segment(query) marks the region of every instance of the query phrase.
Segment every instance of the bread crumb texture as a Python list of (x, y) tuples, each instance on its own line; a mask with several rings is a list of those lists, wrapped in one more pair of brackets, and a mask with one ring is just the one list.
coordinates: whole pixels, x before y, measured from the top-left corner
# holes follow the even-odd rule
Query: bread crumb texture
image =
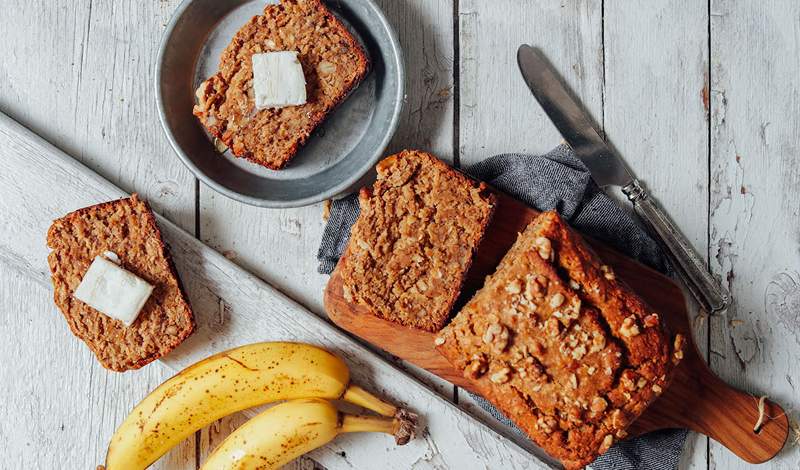
[[(367, 74), (369, 66), (367, 57), (359, 43), (341, 22), (318, 0), (283, 0), (278, 4), (267, 4), (263, 15), (255, 16), (238, 31), (221, 56), (218, 72), (200, 85), (196, 92), (197, 100), (193, 112), (210, 133), (221, 140), (235, 155), (271, 169), (280, 169), (287, 165), (314, 130), (325, 118)], [(296, 51), (306, 79), (307, 103), (303, 105), (256, 110), (253, 88), (252, 55), (272, 51)]]
[[(74, 335), (86, 343), (103, 366), (114, 371), (137, 369), (171, 351), (193, 332), (195, 326), (194, 318), (162, 239), (153, 214), (149, 207), (134, 194), (132, 197), (100, 204), (75, 211), (53, 222), (48, 232), (47, 243), (51, 251), (48, 258), (54, 290), (54, 299)], [(118, 255), (121, 266), (153, 285), (154, 289), (132, 326), (127, 327), (121, 322), (105, 315), (73, 297), (73, 293), (95, 257), (109, 250)]]
[(546, 451), (569, 468), (580, 468), (588, 464), (618, 440), (626, 437), (626, 428), (666, 388), (678, 359), (672, 347), (681, 347), (682, 341), (671, 341), (657, 315), (613, 275), (613, 270), (604, 264), (555, 212), (545, 212), (536, 218), (520, 236), (482, 288), (440, 334), (437, 347), (476, 387), (480, 392)]
[(429, 153), (407, 149), (382, 161), (377, 167), (378, 177), (372, 188), (363, 188), (359, 195), (360, 215), (352, 230), (341, 269), (345, 299), (368, 307), (373, 314), (396, 323), (435, 332), (444, 325), (457, 298), (475, 252), (490, 221), (495, 205), (495, 198), (484, 185), (476, 182), (456, 171)]

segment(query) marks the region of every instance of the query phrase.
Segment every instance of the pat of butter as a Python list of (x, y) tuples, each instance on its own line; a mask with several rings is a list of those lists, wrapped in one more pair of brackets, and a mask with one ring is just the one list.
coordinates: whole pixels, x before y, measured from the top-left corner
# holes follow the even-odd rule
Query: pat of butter
[(253, 85), (255, 100), (255, 104), (258, 109), (275, 108), (305, 104), (307, 99), (306, 92), (306, 83), (302, 67), (297, 57), (297, 51), (278, 51), (256, 54), (252, 55)]
[(106, 315), (121, 321), (127, 326), (132, 325), (153, 290), (153, 286), (135, 275), (102, 256), (96, 256), (74, 293), (74, 297)]

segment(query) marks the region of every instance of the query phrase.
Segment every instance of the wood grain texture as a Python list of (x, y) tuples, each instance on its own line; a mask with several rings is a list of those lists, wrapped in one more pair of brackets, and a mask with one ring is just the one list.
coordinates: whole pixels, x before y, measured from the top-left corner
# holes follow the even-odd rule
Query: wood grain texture
[(543, 49), (595, 119), (600, 123), (602, 115), (602, 16), (600, 0), (573, 0), (534, 2), (510, 0), (460, 0), (459, 5), (460, 67), (460, 91), (459, 152), (462, 165), (474, 163), (499, 153), (512, 152), (544, 153), (561, 142), (561, 137), (534, 99), (521, 77), (516, 64), (517, 47), (524, 42)]
[[(630, 1), (604, 2), (603, 40), (604, 50), (603, 123), (606, 138), (660, 203), (705, 260), (707, 251), (708, 213), (708, 156), (709, 150), (707, 98), (708, 92), (708, 4), (706, 0)], [(708, 438), (693, 434), (684, 453), (685, 460), (683, 468), (706, 469)], [(708, 337), (707, 322), (693, 321), (695, 342), (706, 356)], [(698, 308), (691, 295), (685, 291), (692, 320), (697, 318)], [(610, 193), (623, 197), (615, 188)]]
[[(760, 463), (770, 459), (783, 447), (788, 435), (788, 423), (779, 405), (768, 402), (769, 414), (781, 417), (768, 422), (758, 435), (753, 433), (751, 423), (758, 419), (758, 408), (753, 403), (750, 395), (731, 387), (712, 374), (694, 345), (686, 348), (685, 357), (668, 389), (631, 427), (631, 435), (638, 435), (655, 430), (683, 427), (712, 437), (749, 462)], [(330, 317), (339, 326), (383, 349), (431, 371), (464, 389), (477, 393), (476, 389), (434, 349), (434, 334), (396, 325), (373, 315), (368, 308), (348, 302), (343, 297), (341, 276), (337, 268), (326, 289), (325, 304)], [(691, 323), (681, 289), (668, 278), (608, 248), (602, 243), (591, 241), (593, 247), (604, 262), (612, 266), (616, 274), (623, 279), (658, 313), (672, 331), (691, 339)], [(498, 193), (498, 205), (495, 215), (477, 252), (462, 293), (467, 299), (480, 288), (486, 276), (490, 274), (527, 225), (539, 213), (507, 196)]]
[[(132, 0), (105, 2), (85, 0), (55, 2), (13, 0), (4, 2), (0, 22), (0, 109), (34, 128), (121, 187), (141, 193), (157, 209), (185, 228), (194, 227), (194, 178), (177, 162), (162, 132), (156, 114), (151, 77), (160, 35), (178, 0), (147, 2)], [(108, 438), (122, 417), (150, 390), (172, 374), (157, 366), (125, 374), (112, 374), (101, 367), (81, 343), (73, 339), (60, 314), (54, 307), (45, 266), (40, 283), (33, 284), (26, 278), (3, 278), (3, 288), (17, 296), (1, 296), (3, 333), (20, 341), (5, 345), (0, 357), (14, 359), (4, 368), (2, 400), (6, 425), (0, 434), (15, 443), (0, 451), (8, 468), (94, 468), (104, 453)], [(189, 439), (153, 468), (195, 469), (195, 439)], [(23, 240), (9, 225), (0, 229), (0, 252), (9, 253), (7, 246), (44, 247), (44, 231)], [(48, 198), (51, 190), (42, 187), (37, 193), (21, 187), (20, 196)], [(52, 351), (45, 356), (31, 356), (30, 351)], [(29, 224), (27, 215), (15, 224)], [(9, 263), (2, 261), (0, 270), (7, 271)]]
[[(329, 469), (346, 469), (370, 464), (379, 454), (382, 468), (403, 470), (414, 467), (477, 468), (500, 462), (511, 467), (542, 467), (539, 463), (510, 440), (505, 440), (411, 377), (405, 374), (255, 276), (249, 274), (166, 219), (159, 217), (158, 221), (196, 315), (198, 330), (171, 354), (159, 361), (173, 371), (177, 371), (212, 353), (251, 342), (273, 340), (293, 340), (318, 344), (338, 354), (349, 363), (354, 381), (395, 403), (406, 405), (422, 417), (423, 435), (405, 446), (394, 446), (387, 435), (363, 434), (343, 436), (330, 446), (314, 452), (309, 456)], [(123, 196), (124, 192), (8, 118), (0, 114), (0, 136), (6, 144), (0, 148), (0, 157), (12, 171), (0, 173), (0, 227), (25, 218), (26, 224), (19, 224), (14, 236), (23, 240), (41, 238), (54, 215), (60, 215), (74, 208)], [(28, 281), (42, 283), (46, 277), (45, 244), (7, 244), (8, 232), (3, 230), (0, 242), (0, 259), (11, 260)], [(102, 443), (90, 458), (98, 462), (115, 424), (126, 413), (101, 415), (110, 423), (107, 427), (92, 427), (91, 432), (100, 434), (97, 441)], [(74, 339), (65, 335), (52, 343), (82, 350)], [(25, 198), (23, 189), (30, 191), (49, 191), (52, 196), (47, 198)]]
[[(711, 142), (710, 249), (713, 269), (727, 284), (735, 300), (726, 315), (713, 318), (711, 324), (711, 365), (725, 380), (750, 391), (755, 396), (766, 394), (797, 414), (800, 403), (800, 363), (797, 358), (800, 347), (800, 252), (797, 247), (800, 236), (800, 165), (797, 160), (800, 147), (800, 103), (798, 99), (800, 58), (797, 51), (800, 46), (800, 4), (793, 1), (772, 1), (760, 3), (713, 0), (711, 4)], [(719, 468), (736, 469), (745, 467), (734, 456), (712, 443), (710, 450), (710, 464)], [(788, 446), (771, 468), (794, 469), (800, 460), (800, 447)]]

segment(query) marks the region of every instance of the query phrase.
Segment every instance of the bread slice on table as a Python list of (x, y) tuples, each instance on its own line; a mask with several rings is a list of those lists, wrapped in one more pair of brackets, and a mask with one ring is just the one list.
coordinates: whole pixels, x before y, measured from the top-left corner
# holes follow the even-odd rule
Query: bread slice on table
[[(48, 231), (47, 244), (51, 251), (48, 258), (54, 290), (54, 299), (74, 335), (86, 343), (104, 367), (116, 371), (137, 369), (169, 353), (194, 331), (195, 325), (194, 318), (152, 212), (147, 204), (135, 194), (129, 198), (103, 203), (78, 210), (54, 221)], [(72, 296), (93, 260), (108, 251), (116, 254), (122, 267), (154, 286), (154, 290), (142, 308), (134, 323), (128, 328), (120, 321), (105, 315)]]
[(380, 161), (377, 167), (378, 177), (372, 188), (363, 188), (359, 195), (360, 215), (352, 229), (348, 246), (342, 260), (341, 272), (345, 299), (368, 307), (373, 314), (396, 323), (433, 332), (437, 331), (444, 325), (459, 294), (475, 252), (491, 219), (496, 203), (495, 197), (484, 184), (472, 180), (428, 153), (415, 150), (406, 150)]
[[(198, 101), (194, 113), (209, 133), (220, 139), (237, 156), (271, 169), (281, 169), (287, 165), (314, 130), (366, 75), (369, 67), (367, 56), (358, 42), (342, 23), (325, 6), (320, 0), (283, 0), (278, 4), (270, 4), (265, 7), (263, 15), (255, 16), (239, 30), (221, 56), (218, 72), (202, 83), (196, 92)], [(253, 77), (251, 57), (255, 54), (273, 51), (296, 51), (306, 79), (307, 104), (278, 108), (256, 109), (252, 83)]]
[(546, 451), (570, 469), (586, 466), (617, 441), (626, 437), (626, 429), (663, 391), (671, 380), (673, 369), (683, 356), (680, 334), (671, 340), (659, 316), (615, 276), (613, 272), (555, 212), (545, 212), (536, 218), (524, 231), (483, 286), (436, 339), (437, 348), (491, 402)]

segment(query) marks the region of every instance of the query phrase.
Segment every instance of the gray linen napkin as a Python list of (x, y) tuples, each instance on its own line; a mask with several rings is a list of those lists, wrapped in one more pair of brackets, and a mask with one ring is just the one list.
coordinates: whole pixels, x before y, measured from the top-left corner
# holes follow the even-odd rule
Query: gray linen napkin
[[(669, 268), (656, 243), (641, 227), (629, 213), (621, 208), (596, 186), (586, 168), (572, 153), (568, 145), (561, 145), (544, 155), (539, 156), (516, 154), (505, 154), (492, 157), (465, 169), (468, 174), (497, 188), (540, 210), (555, 209), (578, 230), (608, 243), (617, 249), (662, 272), (669, 273)], [(620, 442), (590, 465), (595, 470), (668, 470), (677, 467), (687, 434), (686, 430), (665, 430)], [(332, 203), (329, 220), (325, 229), (318, 255), (320, 273), (331, 273), (347, 244), (351, 227), (357, 218), (359, 210), (357, 195), (352, 195)], [(502, 422), (520, 432), (512, 423), (482, 398), (475, 397), (478, 403)]]

